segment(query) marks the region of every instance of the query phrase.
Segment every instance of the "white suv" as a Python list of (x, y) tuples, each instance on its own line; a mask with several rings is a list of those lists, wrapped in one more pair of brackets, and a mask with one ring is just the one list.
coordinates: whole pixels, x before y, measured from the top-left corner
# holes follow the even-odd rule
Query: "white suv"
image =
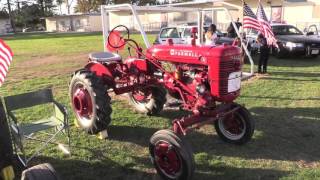
[[(198, 26), (180, 26), (176, 27), (166, 27), (161, 29), (160, 32), (155, 41), (154, 44), (166, 44), (168, 39), (172, 39), (174, 44), (191, 44), (192, 34), (191, 32), (192, 28), (196, 27)], [(231, 38), (224, 37), (224, 34), (219, 31), (217, 31), (218, 37), (222, 37), (217, 41), (220, 41), (216, 44), (221, 44), (225, 43), (230, 44), (233, 42), (233, 39)], [(208, 29), (208, 26), (204, 26), (204, 31), (205, 33)]]

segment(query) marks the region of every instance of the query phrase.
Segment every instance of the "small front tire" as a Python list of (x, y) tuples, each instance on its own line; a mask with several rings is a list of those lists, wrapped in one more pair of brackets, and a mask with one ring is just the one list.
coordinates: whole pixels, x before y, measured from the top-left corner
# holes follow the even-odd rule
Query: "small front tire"
[(240, 145), (244, 144), (251, 140), (252, 137), (254, 132), (255, 124), (255, 123), (249, 111), (244, 107), (240, 105), (236, 104), (231, 108), (235, 108), (239, 107), (239, 109), (232, 113), (221, 118), (216, 121), (215, 121), (214, 125), (217, 133), (222, 140), (229, 143)]
[(190, 147), (184, 139), (180, 137), (170, 130), (159, 130), (150, 138), (149, 149), (151, 160), (156, 169), (158, 173), (163, 179), (168, 180), (191, 180), (194, 173), (195, 165), (192, 151)]

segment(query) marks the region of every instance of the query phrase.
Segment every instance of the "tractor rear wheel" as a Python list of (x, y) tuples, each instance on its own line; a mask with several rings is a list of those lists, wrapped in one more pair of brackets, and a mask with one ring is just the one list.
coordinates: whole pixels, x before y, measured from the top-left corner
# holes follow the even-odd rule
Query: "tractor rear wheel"
[(215, 121), (214, 125), (217, 133), (222, 140), (229, 143), (240, 145), (244, 144), (251, 140), (252, 137), (254, 132), (255, 124), (254, 120), (253, 120), (249, 111), (244, 107), (240, 105), (236, 104), (235, 103), (234, 108), (238, 106), (239, 108), (238, 110)]
[(193, 153), (190, 147), (184, 139), (180, 137), (170, 130), (160, 130), (155, 133), (150, 139), (149, 147), (149, 151), (151, 156), (151, 160), (156, 169), (158, 173), (163, 179), (168, 180), (191, 180), (193, 176), (195, 168), (194, 158), (193, 157)]
[(149, 115), (155, 115), (162, 111), (163, 107), (166, 102), (166, 90), (161, 87), (156, 86), (152, 87), (149, 87), (141, 90), (137, 90), (130, 93), (128, 93), (130, 103), (134, 106), (137, 111), (141, 113), (145, 113)]
[(96, 134), (101, 131), (107, 128), (111, 120), (110, 114), (111, 116), (112, 110), (110, 104), (111, 99), (107, 92), (107, 85), (103, 84), (102, 80), (93, 73), (89, 71), (83, 70), (75, 72), (71, 80), (69, 91), (70, 99), (71, 97), (72, 108), (75, 113), (77, 122), (80, 127), (85, 131), (90, 134)]

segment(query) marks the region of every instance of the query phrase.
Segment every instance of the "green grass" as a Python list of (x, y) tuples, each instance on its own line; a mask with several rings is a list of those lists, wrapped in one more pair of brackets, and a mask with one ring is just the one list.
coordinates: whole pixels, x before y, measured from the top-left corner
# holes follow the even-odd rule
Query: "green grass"
[[(256, 129), (253, 140), (244, 146), (236, 146), (224, 143), (217, 136), (212, 126), (206, 126), (189, 134), (187, 138), (193, 147), (196, 164), (196, 174), (195, 179), (263, 179), (320, 179), (320, 59), (289, 59), (279, 60), (272, 57), (270, 61), (269, 76), (254, 79), (244, 83), (241, 97), (236, 101), (245, 104), (252, 114), (256, 122)], [(141, 114), (135, 113), (125, 100), (114, 99), (112, 105), (113, 109), (112, 124), (109, 129), (110, 138), (105, 141), (100, 140), (93, 136), (89, 136), (73, 127), (72, 129), (73, 141), (72, 156), (66, 158), (53, 146), (34, 162), (51, 162), (64, 179), (158, 179), (149, 160), (148, 147), (148, 141), (152, 134), (159, 129), (169, 128), (171, 119), (182, 114), (176, 111), (165, 111), (156, 117), (149, 117)], [(57, 100), (67, 105), (69, 112), (71, 111), (67, 95), (70, 76), (73, 71), (84, 66), (87, 61), (86, 57), (89, 52), (103, 50), (101, 34), (34, 34), (25, 36), (5, 37), (6, 41), (12, 48), (15, 54), (14, 61), (7, 79), (0, 92), (2, 96), (16, 94), (48, 87), (53, 88)], [(21, 113), (28, 121), (43, 115), (47, 115), (47, 110), (37, 108)], [(75, 118), (71, 112), (70, 119)], [(155, 36), (149, 36), (152, 40)], [(138, 40), (138, 36), (133, 36)]]

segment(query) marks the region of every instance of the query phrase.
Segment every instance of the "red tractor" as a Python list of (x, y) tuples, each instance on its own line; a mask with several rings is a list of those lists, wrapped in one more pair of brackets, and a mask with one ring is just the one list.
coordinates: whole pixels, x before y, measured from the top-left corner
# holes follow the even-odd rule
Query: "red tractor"
[(192, 178), (195, 166), (192, 151), (183, 137), (188, 131), (206, 124), (214, 124), (217, 133), (224, 141), (235, 144), (244, 144), (250, 140), (254, 132), (254, 122), (248, 110), (234, 101), (240, 94), (241, 76), (242, 68), (240, 47), (225, 45), (213, 47), (196, 44), (196, 28), (192, 32), (194, 37), (191, 45), (173, 44), (169, 38), (167, 45), (155, 45), (145, 51), (131, 38), (127, 27), (120, 25), (110, 31), (107, 42), (107, 46), (110, 51), (117, 52), (128, 46), (129, 56), (124, 60), (120, 55), (112, 52), (94, 53), (89, 56), (89, 63), (82, 69), (75, 72), (72, 78), (69, 91), (72, 103), (72, 107), (80, 127), (88, 133), (95, 134), (102, 130), (106, 129), (111, 120), (110, 115), (112, 111), (108, 92), (112, 91), (117, 95), (127, 93), (132, 104), (138, 111), (150, 115), (158, 114), (164, 107), (167, 93), (178, 100), (178, 104), (181, 109), (192, 112), (192, 115), (178, 119), (172, 121), (172, 130), (160, 130), (153, 134), (150, 140), (149, 148), (152, 161), (159, 175), (165, 179), (188, 180)]

